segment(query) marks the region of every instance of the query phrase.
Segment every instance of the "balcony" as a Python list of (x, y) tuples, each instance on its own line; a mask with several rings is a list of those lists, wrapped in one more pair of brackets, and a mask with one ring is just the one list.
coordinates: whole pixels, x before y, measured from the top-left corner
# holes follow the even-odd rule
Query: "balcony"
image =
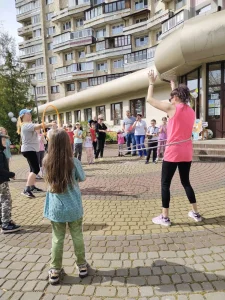
[(107, 38), (103, 41), (99, 42), (96, 43), (96, 52), (91, 52), (93, 53), (86, 54), (86, 59), (87, 61), (91, 61), (103, 59), (105, 58), (119, 56), (124, 55), (131, 52), (131, 36), (119, 36), (121, 37)]
[(134, 71), (145, 68), (149, 67), (154, 60), (155, 53), (156, 49), (157, 46), (153, 46), (153, 47), (146, 49), (134, 52), (124, 55), (124, 70), (125, 72)]
[(154, 16), (147, 21), (147, 29), (151, 29), (150, 28), (154, 30), (155, 29), (159, 27), (160, 25), (161, 27), (162, 22), (163, 22), (174, 16), (174, 13), (171, 11), (167, 9), (168, 10), (165, 10)]
[(91, 27), (107, 22), (113, 22), (117, 20), (121, 20), (124, 17), (130, 14), (131, 6), (130, 0), (118, 0), (120, 1), (116, 1), (108, 3), (103, 3), (94, 7), (91, 8), (85, 11), (85, 19), (84, 26), (87, 27)]
[(95, 42), (94, 33), (92, 29), (86, 29), (82, 30), (73, 32), (68, 32), (54, 37), (53, 40), (53, 48), (54, 52), (57, 52), (71, 48), (76, 47), (87, 45), (91, 44)]
[(42, 43), (42, 36), (38, 36), (40, 37), (37, 37), (27, 40), (24, 41), (19, 43), (19, 45), (18, 43), (19, 49), (25, 48), (27, 47), (36, 45), (40, 43), (41, 41)]
[(90, 1), (88, 0), (87, 1), (83, 0), (82, 1), (72, 0), (73, 1), (69, 1), (68, 7), (64, 9), (59, 11), (60, 12), (55, 12), (54, 16), (52, 17), (52, 21), (54, 22), (58, 21), (62, 22), (63, 21), (67, 21), (69, 16), (82, 13), (85, 10), (90, 7)]
[(168, 34), (180, 27), (188, 18), (188, 10), (182, 10), (166, 21), (162, 23), (162, 32), (161, 39), (162, 39)]
[(56, 82), (59, 83), (65, 82), (70, 80), (79, 79), (83, 79), (88, 77), (92, 77), (93, 75), (94, 70), (94, 66), (92, 62), (86, 62), (82, 63), (75, 63), (65, 67), (57, 68), (55, 74), (56, 72)]
[(40, 5), (39, 0), (35, 0), (37, 1), (31, 1), (25, 4), (18, 7), (17, 8), (17, 12), (16, 19), (17, 17), (17, 22), (19, 22), (26, 19), (31, 18), (35, 13), (39, 13), (40, 11)]
[(37, 58), (37, 56), (42, 55), (43, 55), (43, 49), (42, 44), (36, 44), (38, 45), (31, 46), (21, 49), (20, 50), (20, 58), (22, 62), (28, 62), (33, 60)]
[(112, 74), (100, 76), (95, 77), (91, 78), (88, 78), (88, 86), (91, 87), (99, 85), (119, 78), (127, 75), (131, 73), (132, 72), (126, 72), (124, 73)]

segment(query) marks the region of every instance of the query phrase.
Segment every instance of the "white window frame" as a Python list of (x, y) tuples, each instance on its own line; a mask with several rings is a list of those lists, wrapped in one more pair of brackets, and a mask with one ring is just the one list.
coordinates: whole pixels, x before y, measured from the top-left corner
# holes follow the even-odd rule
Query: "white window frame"
[(142, 47), (148, 45), (149, 40), (149, 36), (141, 36), (143, 37), (139, 37), (135, 39), (135, 46), (138, 47)]
[(122, 58), (121, 59), (115, 60), (113, 62), (113, 68), (116, 69), (123, 68), (124, 64), (124, 62)]
[(112, 26), (112, 35), (117, 35), (123, 33), (124, 24), (123, 26), (123, 24), (120, 24)]
[(100, 62), (102, 63), (97, 63), (97, 69), (98, 71), (102, 71), (103, 73), (103, 71), (107, 71), (107, 62)]
[(71, 21), (66, 21), (68, 22), (63, 23), (62, 28), (63, 26), (63, 31), (70, 30), (71, 28)]

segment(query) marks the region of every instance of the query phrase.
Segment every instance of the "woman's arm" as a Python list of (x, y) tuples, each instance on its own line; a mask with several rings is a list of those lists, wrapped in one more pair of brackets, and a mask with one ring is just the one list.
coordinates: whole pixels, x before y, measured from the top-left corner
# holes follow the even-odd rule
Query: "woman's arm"
[(147, 102), (153, 106), (154, 107), (165, 112), (171, 117), (176, 109), (171, 103), (167, 103), (163, 101), (157, 100), (154, 97), (153, 99), (153, 94), (154, 86), (157, 76), (154, 75), (154, 71), (152, 70), (151, 70), (148, 75), (149, 79), (149, 85), (147, 97)]
[(34, 130), (39, 130), (43, 128), (43, 127), (47, 128), (53, 126), (54, 123), (48, 123), (44, 124), (46, 123), (42, 123), (40, 124), (35, 124), (34, 126)]

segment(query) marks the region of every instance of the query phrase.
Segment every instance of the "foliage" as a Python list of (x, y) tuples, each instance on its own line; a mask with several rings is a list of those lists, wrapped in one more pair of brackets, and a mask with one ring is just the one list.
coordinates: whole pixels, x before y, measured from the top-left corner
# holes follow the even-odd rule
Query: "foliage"
[(117, 133), (115, 132), (107, 132), (106, 135), (106, 142), (111, 142), (109, 143), (117, 142)]
[[(9, 117), (7, 113), (12, 112), (17, 119), (20, 110), (26, 108), (34, 109), (34, 101), (29, 97), (30, 78), (28, 73), (25, 67), (16, 59), (15, 52), (13, 49), (14, 45), (13, 46), (12, 38), (10, 41), (9, 35), (5, 33), (0, 33), (0, 41), (1, 39), (0, 47), (1, 51), (0, 52), (1, 60), (2, 64), (0, 66), (0, 125), (6, 128), (11, 139), (12, 143), (19, 143), (19, 137), (16, 132), (16, 123), (13, 123)], [(3, 42), (1, 42), (5, 40), (5, 49)]]

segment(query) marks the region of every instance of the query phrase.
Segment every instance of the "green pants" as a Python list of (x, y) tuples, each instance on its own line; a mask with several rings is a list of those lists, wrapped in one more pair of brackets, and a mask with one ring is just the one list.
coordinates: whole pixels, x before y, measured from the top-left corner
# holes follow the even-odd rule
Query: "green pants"
[[(62, 268), (63, 250), (64, 242), (66, 231), (66, 225), (67, 223), (63, 223), (55, 222), (51, 221), (52, 227), (52, 245), (51, 264), (51, 268), (60, 269)], [(68, 222), (70, 232), (73, 242), (75, 254), (77, 259), (76, 261), (77, 265), (80, 265), (86, 263), (85, 256), (85, 249), (82, 228), (82, 223), (83, 219), (82, 218), (78, 220), (73, 222)]]

